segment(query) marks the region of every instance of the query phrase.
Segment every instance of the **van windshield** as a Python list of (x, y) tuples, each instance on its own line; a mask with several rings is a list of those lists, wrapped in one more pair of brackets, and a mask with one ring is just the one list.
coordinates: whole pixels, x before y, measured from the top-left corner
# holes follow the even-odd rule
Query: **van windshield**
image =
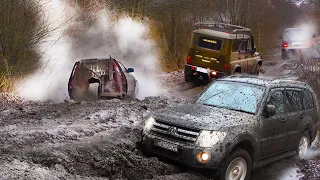
[(220, 51), (222, 43), (222, 41), (220, 39), (210, 38), (205, 37), (201, 36), (200, 35), (198, 43), (198, 47), (209, 49), (213, 50)]
[(208, 87), (205, 91), (196, 101), (196, 103), (204, 104), (205, 105), (219, 107), (248, 113), (255, 114), (260, 105), (263, 95), (265, 91), (265, 87), (261, 86), (254, 85), (246, 83), (220, 81), (216, 81)]

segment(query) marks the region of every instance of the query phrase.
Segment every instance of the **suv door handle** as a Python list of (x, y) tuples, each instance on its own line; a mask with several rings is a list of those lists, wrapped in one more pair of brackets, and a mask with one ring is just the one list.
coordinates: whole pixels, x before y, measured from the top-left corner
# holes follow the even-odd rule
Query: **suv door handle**
[(287, 119), (286, 118), (282, 118), (281, 121), (283, 123), (287, 121)]

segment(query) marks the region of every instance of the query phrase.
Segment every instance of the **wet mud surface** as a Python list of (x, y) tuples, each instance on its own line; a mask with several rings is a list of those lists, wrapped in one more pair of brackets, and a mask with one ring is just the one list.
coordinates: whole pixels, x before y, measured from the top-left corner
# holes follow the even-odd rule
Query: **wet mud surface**
[[(140, 133), (145, 119), (152, 113), (163, 108), (191, 102), (207, 85), (199, 86), (184, 82), (182, 70), (181, 72), (164, 73), (160, 75), (166, 91), (161, 96), (147, 98), (142, 101), (136, 100), (132, 101), (108, 100), (102, 100), (91, 102), (81, 102), (67, 101), (63, 103), (26, 101), (9, 94), (0, 94), (0, 180), (19, 179), (58, 179), (93, 179), (106, 179), (133, 180), (137, 179), (160, 180), (199, 180), (211, 178), (199, 172), (155, 157), (147, 157), (139, 151), (137, 144), (140, 140)], [(300, 179), (303, 173), (306, 179), (320, 179), (314, 171), (319, 172), (319, 160), (300, 161), (294, 157), (282, 160), (253, 171), (251, 180), (283, 180)], [(279, 76), (293, 78), (292, 70), (295, 61), (270, 60), (264, 66), (262, 76)]]

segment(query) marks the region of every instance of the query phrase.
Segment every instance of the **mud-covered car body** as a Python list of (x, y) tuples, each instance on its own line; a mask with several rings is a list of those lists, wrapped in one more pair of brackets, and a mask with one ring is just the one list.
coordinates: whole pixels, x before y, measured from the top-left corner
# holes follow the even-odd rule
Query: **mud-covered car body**
[[(171, 107), (158, 112), (147, 120), (142, 136), (142, 143), (145, 151), (176, 160), (193, 167), (199, 168), (222, 169), (230, 153), (237, 149), (242, 149), (248, 152), (252, 160), (252, 166), (259, 167), (271, 162), (285, 157), (292, 156), (296, 152), (301, 134), (307, 132), (311, 141), (315, 139), (318, 126), (318, 108), (316, 99), (314, 93), (305, 83), (293, 81), (267, 80), (258, 78), (236, 77), (229, 77), (214, 81), (192, 104), (188, 104), (177, 107)], [(205, 163), (200, 157), (203, 152), (207, 153), (209, 157)], [(269, 114), (269, 107), (272, 106), (276, 114)], [(292, 95), (299, 95), (299, 101), (293, 97)], [(281, 107), (276, 102), (281, 99)], [(296, 107), (291, 107), (290, 103), (294, 103)], [(288, 92), (290, 96), (290, 101), (287, 97)], [(275, 95), (280, 92), (280, 97)], [(283, 108), (280, 113), (279, 108)]]
[(282, 56), (283, 59), (287, 59), (290, 58), (290, 55), (297, 55), (299, 51), (303, 52), (306, 56), (311, 55), (313, 55), (316, 50), (317, 52), (317, 44), (316, 44), (314, 31), (311, 28), (307, 27), (298, 27), (296, 28), (288, 28), (284, 29), (283, 36), (280, 36), (280, 39), (282, 39), (282, 46), (281, 50)]
[(134, 76), (129, 74), (135, 70), (132, 68), (127, 68), (120, 62), (112, 58), (108, 58), (104, 59), (86, 59), (76, 62), (74, 66), (69, 79), (68, 88), (69, 95), (71, 99), (82, 99), (82, 97), (87, 95), (89, 88), (91, 84), (97, 84), (97, 88), (94, 90), (98, 97), (105, 97), (110, 98), (117, 97), (115, 98), (131, 97), (135, 97), (137, 90), (137, 81)]
[(258, 73), (262, 64), (262, 57), (260, 53), (257, 53), (254, 44), (254, 39), (251, 30), (244, 27), (221, 23), (199, 23), (195, 25), (195, 29), (193, 32), (189, 51), (185, 66), (185, 81), (189, 82), (198, 79), (207, 79), (230, 75), (236, 73)]

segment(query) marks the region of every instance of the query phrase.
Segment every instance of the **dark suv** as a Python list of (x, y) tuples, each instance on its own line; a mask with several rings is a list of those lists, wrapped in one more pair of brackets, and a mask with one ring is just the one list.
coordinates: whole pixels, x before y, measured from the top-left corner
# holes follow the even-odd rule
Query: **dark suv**
[(230, 179), (250, 179), (251, 169), (297, 154), (303, 157), (311, 143), (315, 139), (318, 127), (318, 107), (316, 97), (312, 90), (306, 83), (288, 80), (269, 80), (256, 77), (240, 76), (232, 76), (214, 81), (193, 103), (161, 110), (147, 120), (142, 133), (142, 146), (145, 152), (167, 157), (193, 167), (202, 168), (217, 169), (221, 180)]

